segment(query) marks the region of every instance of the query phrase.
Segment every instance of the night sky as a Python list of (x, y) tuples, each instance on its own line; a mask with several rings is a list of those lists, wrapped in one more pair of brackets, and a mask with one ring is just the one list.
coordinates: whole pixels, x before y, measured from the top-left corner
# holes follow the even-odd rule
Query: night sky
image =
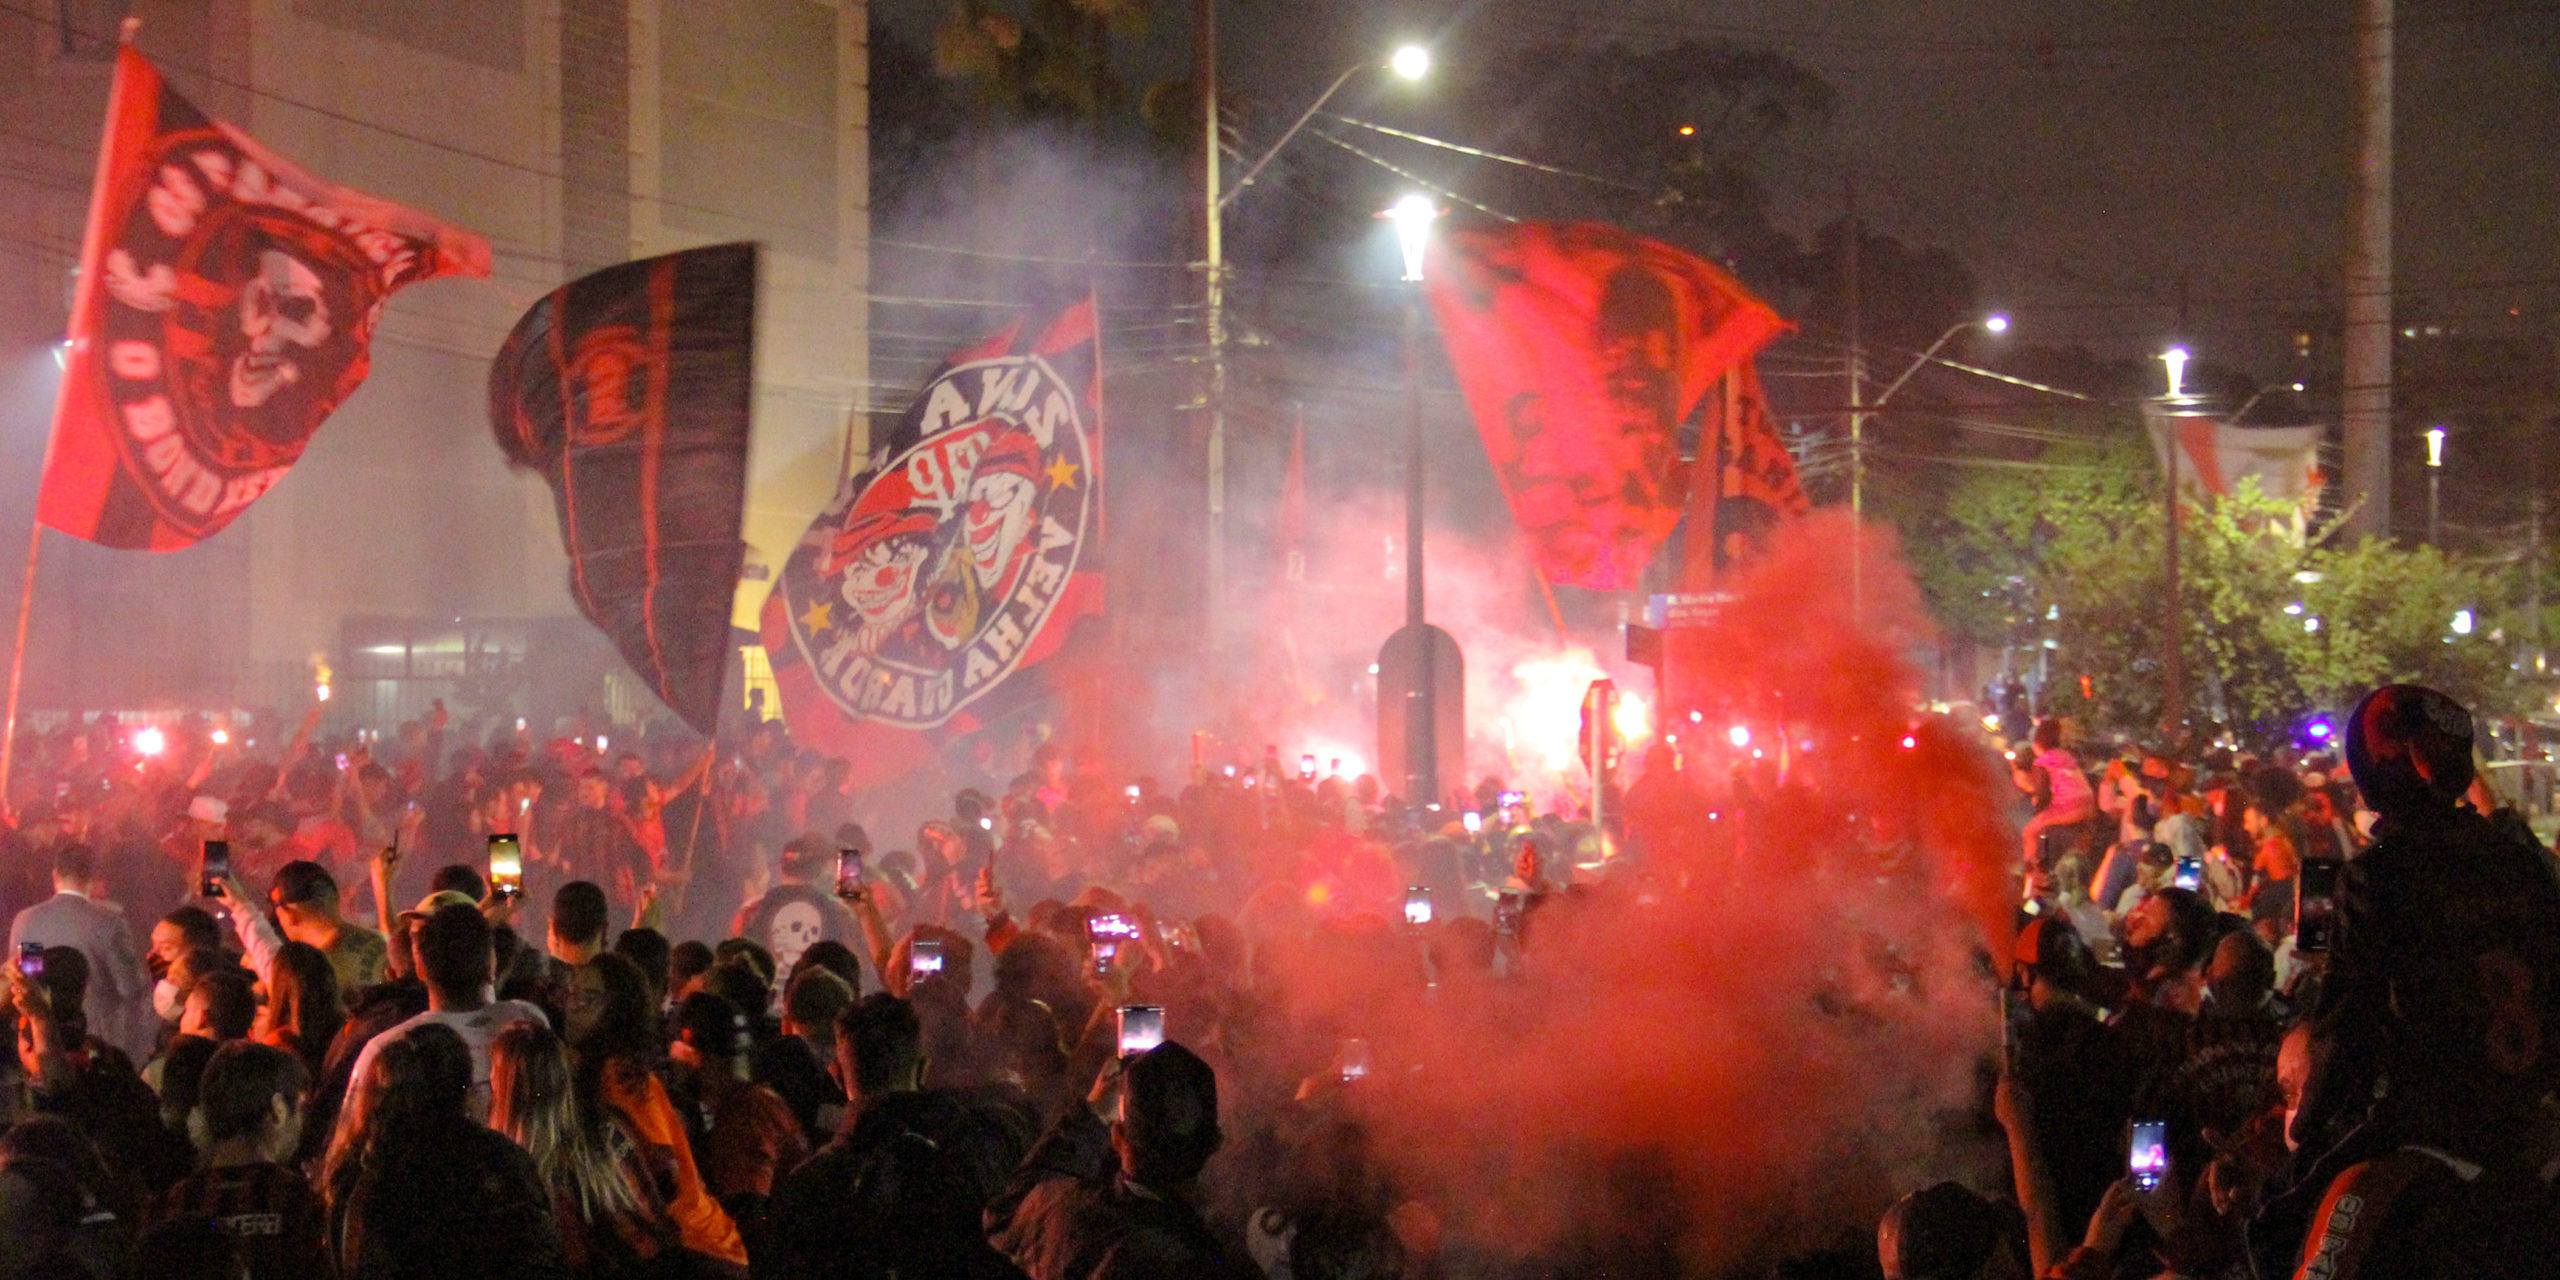
[[(1854, 174), (1874, 230), (1952, 249), (1980, 277), (1984, 303), (2016, 312), (2024, 340), (2086, 343), (2102, 355), (2127, 356), (2181, 336), (2203, 356), (2279, 377), (2292, 317), (2335, 295), (2344, 246), (2352, 119), (2351, 0), (1719, 0), (1480, 0), (1466, 5), (1388, 5), (1366, 0), (1224, 0), (1224, 69), (1233, 93), (1253, 98), (1252, 126), (1271, 131), (1349, 61), (1413, 32), (1434, 32), (1444, 76), (1466, 76), (1470, 57), (1502, 44), (1569, 35), (1587, 44), (1721, 38), (1768, 45), (1821, 72), (1841, 93), (1838, 117), (1774, 178), (1784, 223), (1801, 232), (1839, 215), (1842, 180)], [(2397, 260), (2401, 319), (2480, 331), (2549, 333), (2560, 307), (2560, 3), (2505, 0), (2402, 0), (2398, 51)], [(1189, 48), (1189, 4), (1169, 0), (1146, 43), (1140, 75), (1180, 75)], [(903, 35), (927, 38), (941, 6), (891, 3), (881, 13)], [(1499, 121), (1486, 121), (1471, 142), (1498, 142)], [(2182, 282), (2191, 318), (2174, 336)]]

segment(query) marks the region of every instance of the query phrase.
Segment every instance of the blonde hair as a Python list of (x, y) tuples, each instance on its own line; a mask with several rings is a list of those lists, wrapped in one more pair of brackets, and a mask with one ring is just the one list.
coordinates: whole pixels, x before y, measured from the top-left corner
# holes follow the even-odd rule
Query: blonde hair
[(543, 1185), (555, 1195), (568, 1194), (588, 1222), (611, 1215), (641, 1213), (645, 1207), (629, 1176), (634, 1151), (628, 1139), (609, 1118), (585, 1116), (574, 1092), (566, 1051), (556, 1034), (539, 1024), (521, 1022), (504, 1029), (491, 1046), (491, 1128), (517, 1142), (532, 1158)]

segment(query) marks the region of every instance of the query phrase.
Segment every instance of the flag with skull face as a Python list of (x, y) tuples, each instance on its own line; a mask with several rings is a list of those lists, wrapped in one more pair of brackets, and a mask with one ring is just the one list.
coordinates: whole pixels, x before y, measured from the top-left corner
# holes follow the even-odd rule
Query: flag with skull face
[(396, 204), (321, 181), (170, 90), (152, 65), (129, 47), (121, 48), (83, 252), (60, 394), (38, 507), (43, 524), (106, 546), (164, 551), (186, 547), (220, 530), (284, 476), (323, 421), (367, 376), (371, 338), (387, 297), (406, 284), (446, 275), (487, 276), (491, 251), (483, 239)]
[(964, 735), (1056, 693), (1041, 664), (1057, 667), (1079, 620), (1100, 612), (1100, 355), (1095, 303), (1090, 296), (1061, 310), (1036, 312), (948, 361), (812, 527), (787, 562), (762, 616), (763, 641), (794, 737), (853, 760), (861, 780), (878, 780), (920, 762), (922, 740)]

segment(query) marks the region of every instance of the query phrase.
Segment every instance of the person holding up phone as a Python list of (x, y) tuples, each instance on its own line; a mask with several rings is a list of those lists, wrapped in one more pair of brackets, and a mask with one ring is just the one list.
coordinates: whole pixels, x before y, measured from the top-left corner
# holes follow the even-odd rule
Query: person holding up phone
[[(860, 868), (867, 849), (860, 843), (842, 847), (814, 832), (795, 837), (783, 847), (775, 867), (775, 883), (761, 896), (743, 906), (731, 924), (730, 935), (755, 940), (774, 955), (777, 973), (787, 974), (810, 945), (825, 939), (853, 948), (859, 955), (871, 951), (866, 929), (855, 913), (868, 903)], [(846, 880), (847, 867), (856, 868), (852, 881)]]

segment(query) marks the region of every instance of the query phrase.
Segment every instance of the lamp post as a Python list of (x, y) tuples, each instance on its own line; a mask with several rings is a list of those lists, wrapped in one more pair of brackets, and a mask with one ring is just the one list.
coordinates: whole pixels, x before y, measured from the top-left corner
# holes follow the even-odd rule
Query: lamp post
[[(2162, 729), (2170, 748), (2175, 750), (2183, 722), (2182, 595), (2179, 528), (2180, 443), (2174, 432), (2162, 445), (2165, 460), (2164, 533), (2165, 618), (2162, 659), (2163, 689)], [(2161, 354), (2167, 377), (2166, 402), (2183, 402), (2183, 372), (2191, 356), (2183, 347), (2170, 347)]]
[(2440, 547), (2440, 495), (2443, 453), (2447, 431), (2441, 427), (2434, 427), (2426, 431), (2428, 479), (2427, 542), (2432, 547)]
[[(1959, 334), (1976, 327), (1995, 335), (2006, 334), (2011, 323), (2005, 314), (1996, 314), (1960, 321), (1948, 327), (1870, 403), (1860, 404), (1853, 380), (1850, 441), (1851, 449), (1851, 500), (1853, 525), (1863, 527), (1863, 439), (1865, 418), (1871, 413), (1881, 411), (1901, 388)], [(1853, 617), (1862, 614), (1863, 584), (1863, 536), (1853, 537), (1851, 552)]]
[(1403, 281), (1407, 284), (1404, 359), (1408, 402), (1406, 454), (1406, 632), (1411, 641), (1412, 675), (1407, 685), (1404, 711), (1405, 799), (1417, 808), (1435, 800), (1438, 793), (1436, 655), (1426, 620), (1426, 588), (1424, 555), (1425, 455), (1419, 370), (1421, 281), (1432, 225), (1440, 214), (1428, 197), (1413, 193), (1398, 200), (1384, 215), (1392, 222), (1403, 261)]
[(1197, 0), (1196, 21), (1199, 31), (1198, 72), (1204, 103), (1204, 318), (1208, 347), (1208, 385), (1204, 406), (1208, 414), (1207, 469), (1206, 614), (1214, 627), (1223, 597), (1226, 550), (1226, 384), (1224, 304), (1223, 211), (1254, 182), (1269, 163), (1354, 76), (1365, 70), (1383, 69), (1412, 82), (1427, 76), (1431, 61), (1427, 48), (1414, 43), (1398, 48), (1387, 62), (1362, 61), (1346, 69), (1243, 174), (1232, 190), (1223, 190), (1216, 66), (1215, 0)]

